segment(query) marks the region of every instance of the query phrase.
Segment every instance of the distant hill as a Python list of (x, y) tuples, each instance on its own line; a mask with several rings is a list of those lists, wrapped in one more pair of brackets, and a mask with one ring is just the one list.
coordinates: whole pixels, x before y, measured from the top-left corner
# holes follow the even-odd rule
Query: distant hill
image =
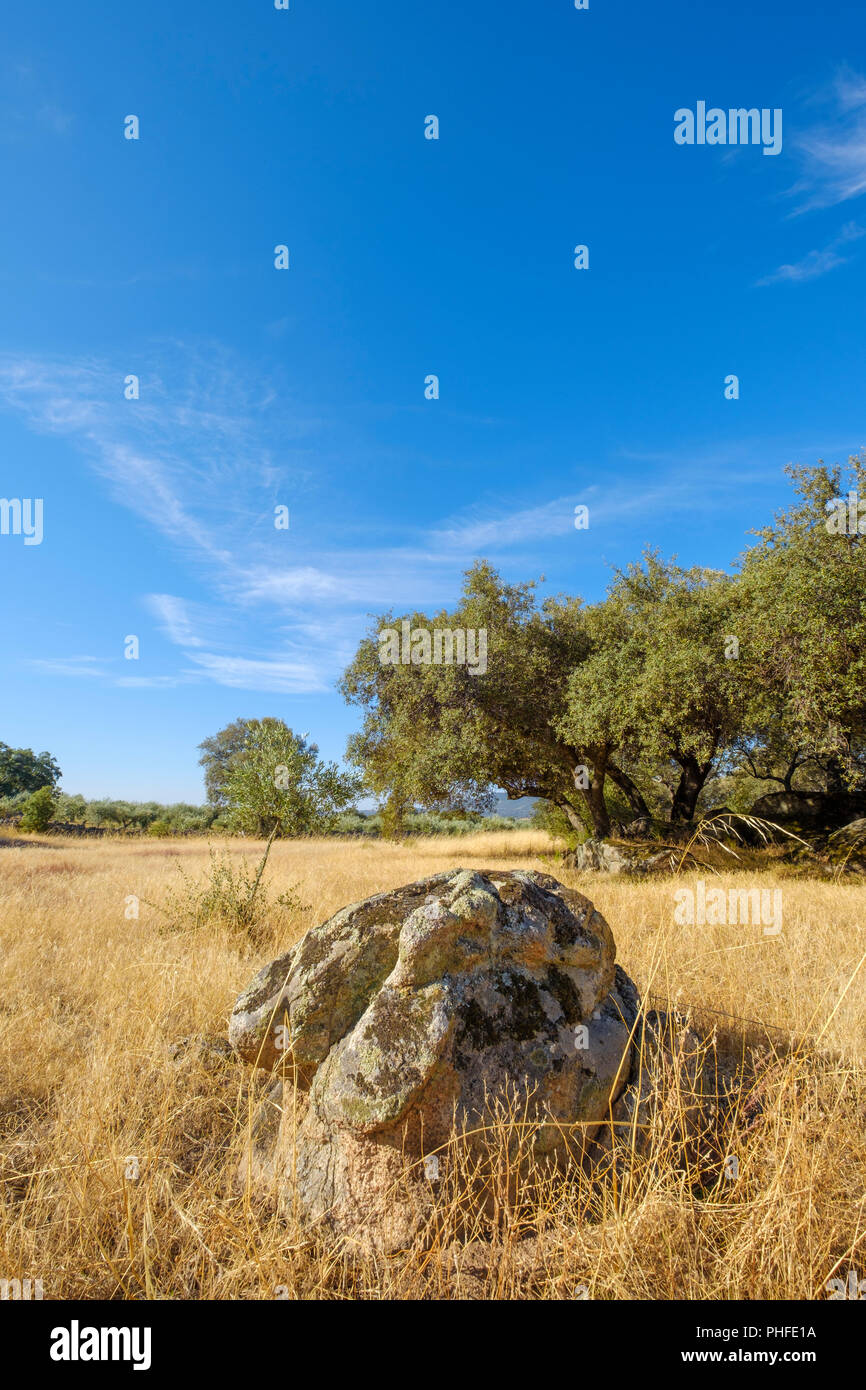
[(503, 797), (498, 798), (491, 814), (516, 819), (526, 819), (531, 816), (537, 799), (528, 796), (513, 800)]

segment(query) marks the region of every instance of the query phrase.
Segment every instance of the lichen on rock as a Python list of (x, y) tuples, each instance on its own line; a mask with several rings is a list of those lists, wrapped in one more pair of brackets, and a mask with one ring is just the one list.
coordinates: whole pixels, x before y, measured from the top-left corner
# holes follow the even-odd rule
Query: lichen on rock
[[(537, 872), (453, 870), (346, 907), (258, 974), (238, 1000), (230, 1024), (230, 1043), (246, 1060), (291, 1078), (284, 1086), (281, 1123), (262, 1125), (254, 1168), (280, 1183), (284, 1197), (307, 1225), (324, 1221), (348, 1233), (371, 1227), (386, 1244), (408, 1239), (430, 1201), (423, 1160), (446, 1146), (455, 1132), (483, 1139), (492, 1111), (520, 1103), (525, 1121), (536, 1126), (534, 1153), (563, 1166), (581, 1158), (630, 1077), (631, 1038), (640, 1004), (633, 984), (615, 963), (615, 946), (609, 926), (584, 896)], [(303, 1094), (304, 1106), (286, 1104), (287, 1088)], [(419, 1176), (406, 1184), (407, 1165)]]

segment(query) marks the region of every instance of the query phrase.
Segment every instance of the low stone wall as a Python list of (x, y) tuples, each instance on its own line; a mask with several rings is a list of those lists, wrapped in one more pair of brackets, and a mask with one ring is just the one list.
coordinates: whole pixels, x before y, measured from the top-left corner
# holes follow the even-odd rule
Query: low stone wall
[[(67, 836), (86, 837), (101, 837), (109, 833), (107, 827), (95, 827), (72, 823), (51, 822), (44, 833)], [(20, 830), (22, 815), (14, 815), (0, 819), (0, 826), (8, 826)]]
[(94, 827), (71, 823), (52, 822), (49, 826), (46, 833), (66, 836), (89, 837), (101, 837), (109, 833), (107, 827)]

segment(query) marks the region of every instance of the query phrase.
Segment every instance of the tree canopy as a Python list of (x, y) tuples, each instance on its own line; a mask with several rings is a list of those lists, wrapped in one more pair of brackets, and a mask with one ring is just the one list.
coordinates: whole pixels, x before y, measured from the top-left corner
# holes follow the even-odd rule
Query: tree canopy
[(350, 805), (359, 790), (359, 778), (319, 759), (318, 746), (293, 732), (282, 720), (273, 717), (259, 720), (237, 720), (201, 744), (206, 783), (213, 804), (227, 809), (231, 825), (248, 833), (266, 837), (276, 830), (280, 835), (304, 835), (328, 832), (340, 812)]
[(637, 814), (647, 809), (624, 763), (614, 761), (614, 746), (601, 730), (597, 742), (578, 743), (563, 731), (570, 675), (590, 654), (590, 632), (582, 600), (559, 595), (537, 602), (534, 583), (507, 585), (490, 565), (480, 561), (466, 574), (461, 601), (453, 613), (441, 612), (430, 620), (415, 613), (409, 621), (416, 627), (487, 631), (487, 672), (474, 675), (466, 663), (384, 664), (379, 659), (379, 633), (396, 623), (391, 613), (378, 620), (342, 679), (343, 696), (364, 709), (362, 730), (349, 741), (349, 759), (363, 769), (369, 787), (405, 806), (415, 803), (468, 810), (489, 808), (497, 786), (513, 797), (540, 796), (560, 807), (576, 828), (591, 820), (603, 834), (610, 828), (604, 797), (605, 778), (610, 777), (631, 801)]
[[(535, 795), (557, 807), (575, 828), (584, 825), (603, 837), (614, 819), (660, 816), (689, 823), (724, 780), (771, 781), (787, 786), (860, 789), (866, 781), (866, 541), (857, 524), (842, 526), (841, 498), (847, 486), (846, 520), (866, 490), (866, 459), (851, 459), (847, 476), (823, 466), (790, 469), (797, 501), (756, 536), (730, 573), (698, 566), (684, 568), (652, 551), (614, 575), (604, 599), (592, 604), (564, 594), (539, 599), (535, 582), (509, 584), (483, 559), (466, 572), (460, 601), (452, 611), (378, 617), (340, 683), (345, 699), (363, 709), (362, 729), (349, 742), (348, 754), (375, 795), (387, 797), (397, 816), (411, 806), (484, 810), (498, 787), (512, 796)], [(486, 631), (487, 669), (429, 657), (430, 643), (413, 645), (402, 660), (382, 660), (381, 636), (407, 622), (410, 629)]]
[(43, 787), (55, 788), (60, 781), (61, 771), (54, 758), (47, 751), (36, 755), (32, 749), (13, 748), (4, 743), (0, 743), (0, 797), (9, 797), (36, 791)]
[[(866, 456), (851, 458), (847, 473), (837, 467), (789, 468), (798, 496), (794, 504), (757, 532), (758, 543), (743, 557), (739, 582), (742, 594), (743, 634), (748, 650), (752, 689), (751, 718), (740, 739), (743, 754), (766, 779), (790, 783), (795, 774), (831, 791), (861, 787), (866, 771), (866, 516), (858, 517), (857, 498), (866, 503)], [(839, 526), (837, 501), (844, 498), (849, 526), (843, 531)], [(853, 509), (847, 505), (852, 492), (855, 500)]]

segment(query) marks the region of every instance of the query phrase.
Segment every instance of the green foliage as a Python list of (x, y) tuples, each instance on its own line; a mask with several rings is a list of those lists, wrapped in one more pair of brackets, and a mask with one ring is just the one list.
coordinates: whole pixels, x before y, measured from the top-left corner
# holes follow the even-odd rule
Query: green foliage
[(57, 820), (94, 826), (121, 833), (150, 833), (152, 826), (157, 823), (166, 828), (152, 832), (156, 834), (177, 835), (204, 833), (214, 828), (221, 828), (218, 813), (214, 807), (179, 803), (166, 805), (155, 802), (140, 803), (108, 799), (86, 800), (80, 796), (61, 796), (58, 801)]
[(381, 835), (385, 839), (391, 841), (400, 839), (406, 834), (405, 820), (406, 806), (396, 795), (392, 795), (387, 800), (380, 814)]
[[(298, 836), (328, 833), (337, 815), (353, 801), (361, 786), (357, 775), (342, 773), (335, 763), (325, 763), (319, 759), (317, 746), (294, 734), (281, 719), (244, 720), (244, 741), (237, 747), (236, 724), (230, 727), (234, 749), (219, 769), (220, 798), (228, 810), (231, 826), (249, 834), (263, 837), (275, 830), (282, 835)], [(226, 730), (209, 742), (221, 742)]]
[(208, 802), (219, 811), (226, 811), (230, 806), (226, 787), (231, 766), (239, 754), (243, 752), (249, 727), (253, 721), (238, 718), (212, 736), (203, 740), (199, 747), (201, 754), (199, 762), (205, 771), (205, 783)]
[(461, 601), (453, 612), (404, 615), (413, 628), (486, 630), (488, 647), (487, 672), (474, 674), (466, 664), (382, 664), (378, 634), (400, 625), (391, 612), (378, 619), (340, 682), (344, 697), (364, 711), (362, 730), (349, 741), (348, 757), (362, 771), (369, 789), (400, 804), (479, 812), (492, 808), (497, 787), (512, 797), (541, 796), (560, 806), (576, 828), (583, 824), (579, 808), (591, 795), (575, 787), (574, 770), (589, 757), (561, 737), (557, 727), (565, 711), (568, 675), (588, 652), (583, 606), (577, 598), (552, 598), (537, 604), (533, 584), (509, 585), (486, 563), (479, 563), (466, 574)]
[(88, 807), (84, 796), (60, 793), (57, 798), (55, 816), (58, 821), (70, 824), (83, 824), (87, 822)]
[(542, 830), (554, 837), (564, 840), (567, 845), (572, 848), (581, 843), (591, 835), (591, 825), (587, 824), (582, 830), (576, 829), (562, 810), (551, 802), (539, 799), (536, 803), (531, 818), (532, 827)]
[(744, 597), (744, 633), (755, 714), (739, 743), (743, 766), (753, 777), (791, 789), (795, 775), (800, 789), (823, 789), (831, 793), (864, 786), (866, 774), (866, 535), (828, 528), (828, 505), (853, 491), (866, 500), (866, 456), (850, 458), (846, 474), (839, 468), (789, 468), (799, 499), (769, 525), (755, 532), (759, 542), (742, 558), (740, 582)]
[(46, 785), (31, 793), (25, 802), (20, 827), (23, 831), (44, 832), (48, 828), (54, 816), (56, 802), (52, 788)]
[(195, 929), (213, 923), (221, 925), (255, 945), (265, 944), (268, 938), (270, 919), (275, 912), (304, 913), (310, 908), (302, 904), (290, 885), (284, 892), (272, 899), (262, 880), (273, 838), (273, 834), (258, 865), (253, 869), (243, 860), (234, 865), (231, 854), (210, 849), (208, 869), (202, 881), (196, 881), (179, 866), (180, 887), (170, 892), (164, 905), (151, 904), (164, 914), (171, 930)]
[[(402, 835), (406, 838), (437, 836), (459, 836), (488, 831), (511, 831), (525, 827), (526, 823), (509, 817), (413, 810), (405, 813), (402, 820)], [(388, 838), (382, 811), (367, 815), (353, 809), (336, 816), (331, 833), (341, 836), (362, 836), (372, 838)]]
[[(64, 820), (157, 835), (228, 829), (254, 835), (380, 834), (388, 838), (494, 826), (481, 815), (493, 807), (497, 791), (540, 799), (537, 820), (565, 837), (603, 836), (628, 820), (689, 822), (719, 804), (744, 814), (767, 791), (866, 795), (866, 539), (838, 501), (850, 492), (866, 500), (866, 456), (849, 459), (848, 468), (791, 468), (796, 497), (757, 537), (730, 574), (700, 566), (685, 569), (651, 551), (614, 575), (605, 599), (588, 606), (577, 596), (538, 597), (534, 583), (508, 584), (483, 560), (466, 572), (460, 600), (452, 611), (402, 615), (412, 629), (486, 632), (487, 669), (447, 661), (382, 663), (379, 636), (402, 621), (390, 612), (376, 619), (340, 682), (343, 695), (362, 710), (362, 729), (349, 740), (350, 775), (319, 759), (317, 748), (275, 718), (236, 720), (200, 744), (208, 807), (60, 797), (57, 810)], [(32, 792), (55, 787), (61, 772), (51, 756), (0, 744), (0, 808), (7, 815), (20, 813)], [(372, 792), (384, 807), (374, 818), (349, 809), (361, 790)]]
[(828, 505), (852, 491), (866, 500), (866, 457), (850, 459), (847, 477), (837, 468), (791, 469), (799, 500), (765, 528), (732, 574), (697, 566), (685, 569), (651, 552), (615, 575), (604, 600), (591, 605), (561, 594), (538, 603), (533, 584), (508, 585), (482, 560), (466, 573), (461, 600), (452, 612), (403, 615), (410, 627), (487, 629), (487, 674), (472, 674), (465, 665), (381, 663), (378, 636), (402, 621), (390, 612), (376, 620), (341, 681), (344, 697), (364, 710), (362, 730), (349, 741), (349, 759), (362, 770), (368, 786), (395, 807), (485, 809), (498, 787), (512, 796), (535, 795), (553, 808), (538, 815), (575, 837), (607, 834), (618, 821), (689, 822), (713, 804), (745, 811), (747, 800), (776, 786), (837, 796), (849, 790), (866, 791), (866, 537), (857, 528), (828, 525)]
[(55, 788), (61, 777), (60, 767), (49, 753), (43, 752), (37, 755), (30, 749), (16, 749), (0, 742), (0, 797), (5, 798), (36, 791), (44, 787)]
[(739, 632), (741, 603), (736, 582), (724, 573), (696, 568), (685, 570), (648, 552), (641, 563), (618, 572), (605, 600), (586, 614), (591, 646), (589, 657), (570, 674), (567, 712), (561, 723), (562, 735), (579, 744), (606, 742), (646, 771), (655, 763), (658, 777), (668, 788), (672, 821), (692, 820), (699, 795), (720, 754), (729, 748), (742, 725), (749, 694), (737, 661), (726, 658), (727, 637)]

